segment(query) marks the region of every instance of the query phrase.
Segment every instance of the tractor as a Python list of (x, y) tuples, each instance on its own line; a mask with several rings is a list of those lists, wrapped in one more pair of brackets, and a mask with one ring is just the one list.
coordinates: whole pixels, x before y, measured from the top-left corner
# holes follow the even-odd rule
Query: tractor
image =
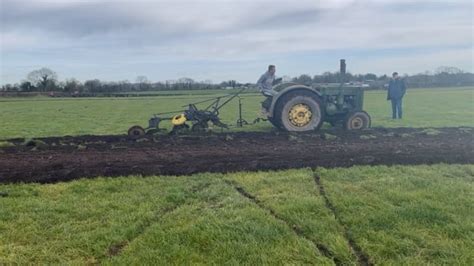
[(285, 83), (278, 86), (276, 90), (280, 92), (272, 98), (270, 107), (266, 108), (268, 120), (276, 127), (285, 131), (312, 131), (317, 130), (322, 126), (323, 122), (327, 122), (334, 126), (342, 124), (343, 127), (348, 130), (358, 130), (370, 127), (371, 123), (371, 119), (368, 113), (363, 110), (363, 90), (361, 87), (348, 85), (327, 85), (323, 87), (311, 87), (299, 84), (289, 83)]
[[(270, 105), (265, 108), (268, 119), (275, 127), (285, 131), (294, 131), (298, 132), (318, 130), (322, 126), (323, 122), (327, 122), (334, 126), (342, 124), (345, 129), (352, 130), (358, 130), (370, 127), (371, 119), (367, 112), (363, 111), (363, 102), (364, 90), (361, 86), (350, 85), (343, 83), (308, 86), (290, 82), (277, 85), (273, 89), (279, 93), (272, 97)], [(345, 60), (341, 60), (341, 77), (345, 76)]]
[[(363, 111), (363, 100), (364, 92), (363, 87), (345, 84), (343, 80), (339, 83), (310, 86), (294, 83), (284, 83), (275, 85), (274, 90), (279, 92), (270, 99), (265, 100), (271, 104), (265, 104), (266, 117), (276, 128), (286, 131), (302, 132), (318, 130), (325, 121), (334, 126), (342, 124), (346, 130), (358, 130), (370, 127), (371, 119), (367, 112)], [(158, 125), (165, 120), (169, 120), (173, 126), (171, 133), (177, 133), (189, 131), (200, 132), (206, 131), (210, 124), (222, 128), (229, 128), (226, 124), (222, 123), (219, 117), (219, 110), (228, 103), (235, 98), (239, 98), (239, 118), (236, 125), (241, 126), (248, 123), (242, 119), (242, 104), (239, 95), (244, 89), (237, 92), (185, 105), (186, 109), (177, 111), (155, 114), (149, 121), (148, 127), (134, 126), (129, 129), (128, 136), (135, 138), (148, 134), (153, 134), (162, 130)], [(345, 75), (345, 60), (341, 60), (341, 67), (340, 71), (342, 80)], [(197, 107), (202, 104), (207, 104), (203, 109)], [(162, 115), (173, 114), (177, 115), (164, 117)], [(254, 123), (261, 120), (257, 118)]]

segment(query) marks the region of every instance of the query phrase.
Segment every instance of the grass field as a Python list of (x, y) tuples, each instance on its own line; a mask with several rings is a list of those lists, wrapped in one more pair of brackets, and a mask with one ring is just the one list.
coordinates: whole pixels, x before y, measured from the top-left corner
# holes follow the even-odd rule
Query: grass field
[[(183, 105), (190, 102), (196, 101), (223, 94), (203, 95), (169, 96), (120, 98), (33, 98), (0, 98), (0, 139), (19, 137), (36, 137), (89, 134), (125, 134), (129, 126), (137, 124), (146, 126), (148, 120), (153, 113), (181, 110)], [(446, 89), (423, 89), (409, 90), (404, 103), (405, 116), (403, 120), (391, 121), (391, 105), (385, 100), (386, 94), (382, 91), (370, 91), (365, 94), (365, 108), (372, 117), (374, 127), (432, 127), (455, 126), (474, 126), (474, 88), (448, 88)], [(258, 116), (260, 111), (260, 103), (264, 98), (258, 94), (245, 94), (243, 98), (244, 108), (243, 117), (250, 122)], [(235, 125), (237, 118), (237, 101), (234, 101), (222, 109), (222, 120), (227, 124)], [(267, 121), (258, 124), (241, 129), (235, 128), (230, 130), (261, 131), (268, 131), (273, 127)]]
[[(159, 264), (280, 264), (355, 265), (368, 262), (385, 265), (418, 265), (422, 264), (453, 265), (474, 265), (474, 165), (441, 165), (427, 166), (373, 166), (327, 169), (302, 169), (272, 172), (244, 172), (228, 174), (203, 174), (176, 177), (162, 176), (83, 179), (66, 183), (48, 184), (16, 184), (0, 185), (0, 264)], [(98, 98), (76, 99), (40, 98), (0, 98), (0, 139), (89, 134), (124, 134), (131, 124), (145, 124), (152, 113), (173, 110), (190, 101), (205, 99), (213, 95), (184, 95), (135, 98)], [(365, 99), (365, 108), (372, 116), (374, 127), (421, 127), (474, 126), (474, 87), (457, 89), (410, 90), (405, 100), (405, 118), (397, 122), (390, 119), (390, 107), (383, 92), (367, 92)], [(258, 115), (261, 95), (249, 94), (244, 96), (244, 117), (250, 121)], [(221, 112), (224, 122), (235, 123), (237, 106), (235, 102)], [(268, 123), (262, 123), (238, 130), (269, 131), (273, 127)]]
[(471, 209), (474, 204), (474, 165), (436, 165), (435, 166), (355, 167), (348, 169), (308, 169), (274, 172), (240, 173), (224, 175), (218, 174), (204, 174), (187, 177), (138, 177), (104, 178), (46, 185), (33, 184), (15, 185), (3, 185), (0, 189), (10, 196), (0, 199), (0, 264), (74, 264), (93, 263), (116, 264), (252, 264), (357, 264), (359, 256), (377, 264), (445, 264), (472, 265), (474, 261), (474, 214)]

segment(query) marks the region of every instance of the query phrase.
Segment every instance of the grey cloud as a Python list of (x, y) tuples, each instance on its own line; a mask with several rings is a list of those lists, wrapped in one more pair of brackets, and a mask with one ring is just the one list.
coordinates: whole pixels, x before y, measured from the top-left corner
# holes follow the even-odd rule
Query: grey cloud
[(81, 37), (99, 33), (105, 33), (118, 30), (124, 30), (145, 25), (146, 22), (141, 20), (136, 16), (132, 16), (123, 10), (114, 8), (111, 2), (99, 3), (92, 3), (76, 4), (56, 7), (52, 6), (35, 7), (22, 2), (7, 0), (3, 2), (2, 15), (2, 22), (4, 30), (20, 29), (25, 30), (37, 30), (49, 32), (53, 32), (74, 37)]
[[(153, 37), (164, 35), (218, 34), (233, 31), (242, 31), (252, 28), (287, 28), (315, 21), (321, 10), (303, 5), (298, 11), (293, 11), (290, 5), (286, 11), (286, 5), (274, 8), (263, 3), (211, 2), (152, 2), (144, 1), (115, 3), (110, 1), (100, 2), (84, 2), (58, 6), (47, 2), (39, 5), (33, 5), (21, 1), (3, 0), (2, 5), (2, 24), (5, 31), (21, 29), (25, 31), (42, 31), (59, 34), (71, 37), (85, 37), (97, 34), (117, 33), (121, 34), (128, 31), (134, 31), (141, 32)], [(237, 13), (240, 9), (241, 13)]]
[(264, 19), (260, 21), (255, 21), (252, 26), (265, 29), (274, 28), (284, 28), (282, 29), (298, 27), (310, 23), (314, 23), (318, 21), (320, 16), (322, 16), (323, 11), (320, 9), (311, 9), (309, 10), (294, 11), (294, 12), (290, 11), (284, 12), (280, 14), (275, 14), (275, 15)]
[[(33, 2), (2, 0), (2, 25), (5, 32), (16, 31), (22, 34), (44, 34), (41, 40), (49, 37), (70, 46), (79, 46), (99, 49), (108, 48), (130, 48), (157, 47), (163, 51), (173, 51), (177, 53), (190, 51), (195, 53), (205, 49), (228, 54), (251, 51), (254, 46), (260, 51), (269, 48), (274, 51), (300, 49), (304, 50), (322, 48), (348, 46), (352, 44), (364, 45), (372, 40), (383, 40), (388, 36), (401, 36), (391, 44), (397, 46), (402, 41), (409, 42), (419, 29), (409, 29), (414, 26), (422, 25), (421, 31), (429, 31), (441, 24), (424, 11), (415, 8), (414, 4), (400, 3), (405, 8), (410, 7), (415, 10), (402, 12), (397, 3), (383, 4), (378, 2), (362, 1), (355, 2), (347, 1), (335, 8), (330, 8), (316, 1), (302, 1), (297, 4), (286, 1), (245, 1), (241, 2), (231, 1), (164, 2), (146, 1), (129, 2), (125, 1), (96, 1), (76, 2), (60, 5), (48, 2)], [(443, 12), (442, 4), (438, 3), (442, 7), (433, 11), (438, 17), (441, 9), (443, 23), (448, 24), (457, 17)], [(336, 43), (330, 44), (327, 40), (342, 40), (350, 38), (347, 44)], [(458, 10), (463, 7), (457, 7), (447, 4), (448, 7)], [(291, 44), (298, 39), (302, 44)], [(419, 21), (420, 17), (426, 18), (428, 21)], [(397, 25), (391, 25), (391, 20), (396, 21)], [(418, 44), (420, 40), (411, 40)], [(48, 46), (54, 45), (48, 42)]]

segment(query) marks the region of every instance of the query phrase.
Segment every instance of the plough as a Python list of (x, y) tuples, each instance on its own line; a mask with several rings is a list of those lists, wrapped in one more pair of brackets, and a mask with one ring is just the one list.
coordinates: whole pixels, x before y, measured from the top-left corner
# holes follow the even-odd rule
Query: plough
[[(160, 127), (161, 122), (166, 120), (171, 122), (172, 126), (171, 134), (176, 134), (189, 131), (196, 132), (204, 132), (208, 130), (210, 124), (218, 127), (222, 129), (226, 129), (230, 128), (227, 124), (223, 123), (219, 117), (219, 112), (221, 108), (237, 97), (239, 97), (239, 120), (237, 121), (238, 127), (248, 123), (243, 119), (241, 109), (242, 107), (240, 95), (245, 89), (242, 89), (237, 92), (200, 101), (181, 106), (188, 108), (181, 110), (154, 114), (148, 121), (148, 127), (144, 128), (138, 125), (132, 126), (128, 131), (128, 135), (133, 138), (137, 138), (149, 134), (154, 134), (166, 130)], [(208, 104), (202, 109), (198, 109), (197, 105)], [(177, 114), (173, 116), (166, 116), (164, 115)]]

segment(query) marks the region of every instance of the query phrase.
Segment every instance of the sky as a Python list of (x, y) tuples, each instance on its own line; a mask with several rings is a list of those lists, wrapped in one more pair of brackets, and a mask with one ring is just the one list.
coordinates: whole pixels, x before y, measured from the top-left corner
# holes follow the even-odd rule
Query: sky
[(117, 0), (0, 0), (1, 30), (0, 51), (0, 84), (22, 82), (30, 71), (44, 67), (50, 68), (57, 73), (59, 80), (74, 78), (83, 81), (96, 78), (105, 81), (135, 81), (137, 76), (145, 75), (150, 81), (162, 81), (188, 77), (198, 80), (255, 82), (269, 64), (277, 65), (277, 75), (296, 76), (302, 74), (318, 74), (328, 71), (338, 71), (340, 59), (346, 59), (348, 72), (355, 73), (389, 74), (395, 72), (413, 74), (436, 70), (439, 66), (453, 66), (473, 73), (473, 1), (457, 0), (448, 1), (368, 0), (310, 0), (172, 0), (137, 0), (133, 1)]

